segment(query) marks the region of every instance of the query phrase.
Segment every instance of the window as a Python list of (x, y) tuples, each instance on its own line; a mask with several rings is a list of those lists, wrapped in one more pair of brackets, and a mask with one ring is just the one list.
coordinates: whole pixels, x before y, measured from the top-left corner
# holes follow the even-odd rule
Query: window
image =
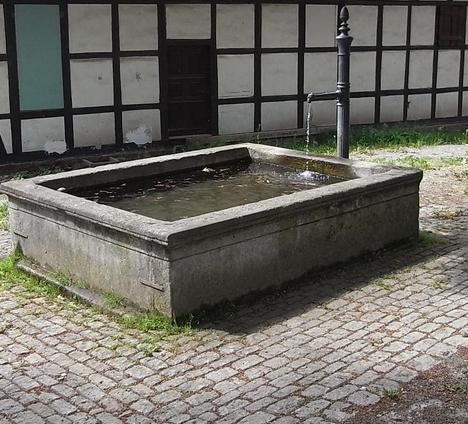
[(436, 44), (438, 47), (449, 48), (457, 48), (462, 47), (465, 43), (466, 10), (466, 6), (462, 5), (445, 4), (438, 6), (437, 10), (436, 25)]
[(61, 42), (60, 27), (60, 13), (58, 5), (40, 5), (22, 4), (15, 6), (15, 14), (18, 72), (20, 101), (20, 110), (25, 111), (63, 108), (63, 88)]

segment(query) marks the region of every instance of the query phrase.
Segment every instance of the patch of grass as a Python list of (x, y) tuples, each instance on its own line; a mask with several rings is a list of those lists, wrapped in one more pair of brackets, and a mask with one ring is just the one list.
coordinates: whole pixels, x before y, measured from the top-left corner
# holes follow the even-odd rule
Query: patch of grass
[(422, 231), (419, 234), (419, 244), (425, 247), (427, 247), (439, 244), (446, 244), (446, 240), (431, 233)]
[[(418, 148), (424, 146), (430, 146), (448, 144), (464, 144), (468, 142), (468, 134), (464, 131), (455, 131), (451, 130), (435, 131), (393, 127), (394, 128), (370, 128), (352, 129), (351, 134), (350, 149), (352, 153), (371, 153), (376, 149), (387, 149), (396, 150), (405, 147), (411, 147)], [(325, 154), (334, 154), (336, 150), (336, 135), (332, 132), (311, 135), (310, 151), (314, 153)], [(279, 143), (283, 146), (300, 150), (305, 150), (306, 146), (305, 137), (301, 136), (284, 140)]]
[(383, 288), (386, 290), (391, 290), (393, 286), (389, 283), (383, 279), (379, 279), (381, 278), (374, 280), (373, 283), (375, 285)]
[(447, 283), (447, 281), (442, 279), (440, 279), (438, 280), (430, 281), (428, 284), (428, 286), (436, 289), (442, 289)]
[(387, 398), (394, 401), (398, 401), (400, 398), (400, 392), (398, 389), (388, 388), (384, 388), (383, 391), (383, 395)]
[(193, 330), (193, 325), (191, 320), (186, 320), (180, 323), (178, 323), (173, 319), (167, 317), (161, 314), (155, 313), (141, 313), (143, 314), (130, 315), (119, 318), (120, 323), (128, 328), (136, 329), (144, 331), (157, 331), (162, 333), (166, 336), (182, 334), (190, 334)]
[(8, 205), (5, 203), (0, 203), (0, 229), (3, 230), (9, 230), (9, 218)]
[(431, 170), (435, 170), (457, 166), (462, 165), (466, 163), (466, 159), (462, 157), (431, 157), (417, 156), (412, 155), (402, 158), (395, 159), (379, 158), (372, 159), (373, 162), (390, 165), (403, 166), (411, 167), (420, 169), (424, 171)]
[(101, 294), (106, 304), (111, 307), (122, 307), (126, 305), (125, 299), (121, 296), (117, 294), (108, 292), (101, 292)]
[(434, 212), (433, 211), (432, 217), (443, 220), (448, 220), (464, 216), (468, 216), (468, 210), (458, 209), (454, 210), (450, 209), (446, 209), (444, 210), (438, 210)]
[(56, 286), (38, 278), (30, 275), (18, 269), (15, 265), (16, 261), (22, 257), (19, 253), (13, 253), (6, 258), (0, 261), (0, 287), (6, 289), (20, 284), (31, 294), (44, 296), (49, 298), (58, 296), (60, 293), (60, 289)]
[[(161, 349), (155, 342), (169, 336), (183, 334), (187, 335), (192, 334), (194, 328), (192, 316), (178, 322), (161, 314), (155, 313), (144, 313), (135, 315), (127, 315), (123, 317), (111, 317), (123, 326), (127, 328), (136, 329), (147, 332), (154, 331), (153, 337), (150, 342), (149, 338), (145, 339), (141, 349), (147, 356)], [(23, 256), (19, 253), (14, 253), (0, 261), (0, 289), (7, 289), (18, 286), (21, 286), (25, 291), (19, 294), (26, 299), (36, 296), (43, 296), (47, 298), (57, 298), (61, 293), (60, 288), (55, 285), (36, 277), (30, 275), (17, 268), (14, 264)], [(105, 293), (104, 296), (110, 306), (122, 306), (123, 299), (114, 294)], [(73, 300), (65, 299), (62, 298), (56, 306), (59, 310), (76, 306)], [(64, 274), (58, 274), (58, 277), (65, 283), (70, 281)], [(122, 344), (118, 343), (114, 348), (115, 349)], [(48, 308), (54, 308), (53, 304)], [(94, 310), (91, 306), (89, 310)], [(84, 322), (79, 325), (87, 324)]]
[(455, 393), (464, 393), (468, 392), (468, 380), (467, 382), (457, 383), (448, 383), (444, 384), (444, 389), (450, 392)]

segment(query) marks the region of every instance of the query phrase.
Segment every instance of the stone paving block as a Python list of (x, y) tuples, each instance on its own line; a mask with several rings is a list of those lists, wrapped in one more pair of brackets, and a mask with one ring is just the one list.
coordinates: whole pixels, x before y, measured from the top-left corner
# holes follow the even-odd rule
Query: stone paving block
[(350, 403), (361, 406), (368, 406), (377, 403), (380, 399), (380, 397), (365, 390), (360, 390), (351, 394), (347, 399)]
[(275, 419), (275, 416), (264, 412), (259, 411), (261, 412), (256, 412), (255, 414), (248, 416), (239, 421), (239, 424), (260, 424), (269, 423)]

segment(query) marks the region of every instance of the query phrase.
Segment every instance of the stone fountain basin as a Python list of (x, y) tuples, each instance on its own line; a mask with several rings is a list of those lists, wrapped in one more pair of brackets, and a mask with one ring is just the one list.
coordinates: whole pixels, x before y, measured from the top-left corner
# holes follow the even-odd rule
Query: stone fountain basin
[[(134, 305), (147, 310), (157, 310), (170, 316), (180, 316), (216, 303), (298, 279), (318, 269), (336, 264), (400, 241), (418, 239), (419, 187), (423, 172), (411, 168), (393, 167), (325, 156), (317, 156), (286, 149), (255, 144), (242, 144), (114, 164), (0, 184), (0, 190), (9, 197), (11, 231), (15, 247), (34, 263), (52, 272), (64, 274), (93, 290), (115, 293)], [(298, 192), (202, 215), (171, 222), (154, 219), (81, 198), (56, 189), (71, 190), (156, 175), (174, 173), (248, 159), (269, 162), (303, 170), (307, 160), (311, 170), (348, 179), (336, 184)]]

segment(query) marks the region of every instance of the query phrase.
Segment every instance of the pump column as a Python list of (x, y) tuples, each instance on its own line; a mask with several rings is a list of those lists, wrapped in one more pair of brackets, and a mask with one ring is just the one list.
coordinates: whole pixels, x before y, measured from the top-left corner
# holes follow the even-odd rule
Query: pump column
[(342, 7), (340, 14), (340, 20), (339, 35), (336, 37), (338, 49), (338, 53), (337, 66), (338, 70), (337, 91), (337, 156), (345, 158), (349, 158), (350, 122), (350, 51), (353, 38), (347, 34), (351, 31), (348, 26), (349, 14), (347, 7)]

